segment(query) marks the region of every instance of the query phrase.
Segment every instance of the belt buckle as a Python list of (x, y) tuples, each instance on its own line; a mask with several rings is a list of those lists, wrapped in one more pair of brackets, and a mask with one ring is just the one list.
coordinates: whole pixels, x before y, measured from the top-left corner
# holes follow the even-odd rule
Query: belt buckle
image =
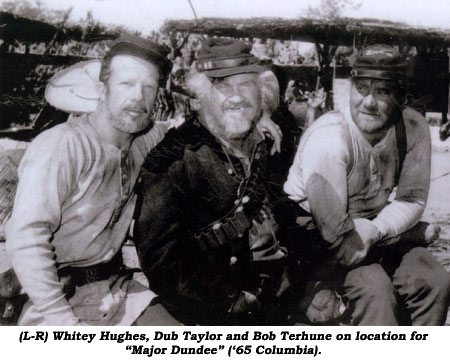
[(89, 268), (85, 270), (86, 277), (86, 283), (88, 284), (99, 280), (99, 274), (97, 269), (95, 268)]

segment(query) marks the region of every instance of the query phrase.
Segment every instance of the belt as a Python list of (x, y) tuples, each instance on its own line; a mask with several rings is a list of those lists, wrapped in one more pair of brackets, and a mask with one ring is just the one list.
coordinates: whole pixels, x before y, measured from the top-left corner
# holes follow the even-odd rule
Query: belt
[(80, 286), (91, 283), (108, 279), (112, 275), (120, 273), (123, 268), (122, 255), (120, 251), (114, 258), (107, 262), (87, 267), (76, 267), (70, 266), (59, 270), (58, 274), (60, 278), (69, 277), (70, 281), (73, 285)]
[(242, 238), (245, 233), (252, 225), (251, 220), (247, 217), (242, 208), (236, 210), (233, 214), (222, 222), (217, 223), (205, 232), (195, 235), (193, 235), (202, 250), (206, 252), (220, 247), (238, 239)]

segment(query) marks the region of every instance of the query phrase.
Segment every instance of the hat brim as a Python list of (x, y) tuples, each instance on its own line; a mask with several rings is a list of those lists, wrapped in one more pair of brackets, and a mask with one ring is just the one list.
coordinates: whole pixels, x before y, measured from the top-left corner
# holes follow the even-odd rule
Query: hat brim
[(390, 70), (383, 70), (368, 68), (354, 68), (351, 72), (352, 78), (365, 78), (376, 79), (380, 80), (393, 81), (393, 82), (397, 81), (401, 78), (401, 74), (397, 72)]
[(225, 68), (213, 70), (204, 71), (203, 73), (209, 77), (212, 78), (222, 78), (234, 75), (246, 73), (259, 73), (268, 70), (266, 67), (260, 65), (254, 64), (250, 64), (252, 65), (241, 66), (239, 67)]
[(100, 97), (99, 90), (100, 83), (99, 78), (101, 64), (101, 60), (91, 60), (78, 63), (56, 73), (49, 81), (46, 87), (45, 94), (45, 98), (49, 104), (56, 108), (65, 112), (80, 114), (93, 112), (96, 108)]

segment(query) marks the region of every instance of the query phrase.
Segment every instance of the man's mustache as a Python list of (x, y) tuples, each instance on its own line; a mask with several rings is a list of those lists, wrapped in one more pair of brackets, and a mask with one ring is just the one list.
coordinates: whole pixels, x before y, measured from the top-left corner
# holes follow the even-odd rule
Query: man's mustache
[(146, 105), (134, 104), (129, 104), (122, 107), (123, 112), (124, 111), (128, 111), (140, 113), (144, 113), (145, 114), (149, 112), (145, 106)]
[(248, 108), (252, 106), (247, 102), (241, 102), (239, 103), (225, 103), (223, 107), (223, 109), (224, 111), (229, 110), (238, 110), (242, 108)]
[(373, 116), (378, 116), (378, 112), (377, 112), (362, 111), (360, 112), (366, 115)]

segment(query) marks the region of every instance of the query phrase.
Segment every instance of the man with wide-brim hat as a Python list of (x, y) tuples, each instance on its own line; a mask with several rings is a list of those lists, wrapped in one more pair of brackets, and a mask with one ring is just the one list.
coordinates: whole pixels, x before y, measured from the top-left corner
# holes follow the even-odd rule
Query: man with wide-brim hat
[[(261, 123), (270, 124), (270, 117), (282, 123), (276, 111), (279, 100), (278, 83), (274, 74), (258, 63), (258, 59), (250, 53), (251, 47), (242, 41), (219, 38), (207, 39), (199, 51), (194, 71), (187, 77), (187, 87), (194, 94), (197, 105), (197, 117), (177, 131), (177, 137), (169, 136), (148, 156), (142, 176), (143, 204), (137, 227), (136, 247), (144, 274), (148, 277), (150, 286), (159, 295), (162, 302), (184, 324), (207, 324), (212, 325), (253, 324), (268, 320), (267, 308), (276, 304), (286, 252), (278, 243), (277, 236), (276, 205), (280, 203), (282, 179), (287, 175), (287, 165), (284, 170), (279, 157), (270, 157), (271, 142), (258, 129)], [(280, 316), (275, 319), (278, 324), (284, 323), (287, 318)]]
[(13, 211), (6, 230), (8, 256), (24, 290), (29, 298), (18, 321), (18, 325), (130, 325), (134, 323), (141, 325), (170, 325), (179, 324), (159, 305), (148, 306), (156, 294), (132, 279), (132, 273), (123, 268), (121, 247), (126, 238), (135, 209), (136, 195), (134, 190), (141, 166), (148, 152), (161, 141), (173, 121), (155, 123), (150, 115), (154, 104), (158, 88), (170, 69), (166, 50), (154, 42), (134, 36), (123, 36), (115, 41), (101, 63), (90, 62), (77, 65), (56, 75), (51, 81), (46, 95), (51, 104), (63, 110), (80, 114), (40, 134), (30, 144), (19, 166), (19, 181)]
[[(312, 254), (310, 259), (317, 265), (320, 280), (326, 282), (342, 295), (347, 307), (346, 314), (353, 325), (444, 325), (447, 314), (450, 282), (448, 274), (426, 248), (426, 240), (431, 240), (438, 235), (437, 228), (417, 225), (424, 211), (429, 189), (431, 148), (428, 124), (420, 113), (403, 106), (407, 59), (396, 49), (385, 45), (373, 45), (359, 51), (353, 65), (349, 106), (342, 110), (327, 113), (310, 126), (303, 136), (284, 188), (289, 197), (300, 205), (301, 220), (310, 219), (305, 237), (309, 234), (315, 245), (321, 249)], [(293, 246), (300, 243), (303, 239), (293, 239)]]

